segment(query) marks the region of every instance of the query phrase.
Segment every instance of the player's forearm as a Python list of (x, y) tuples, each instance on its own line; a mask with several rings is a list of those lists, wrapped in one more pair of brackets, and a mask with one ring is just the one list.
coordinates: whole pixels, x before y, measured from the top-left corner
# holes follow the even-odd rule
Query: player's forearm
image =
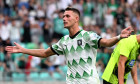
[(119, 84), (124, 84), (124, 77), (125, 65), (124, 63), (119, 62), (118, 67), (118, 76)]
[(108, 41), (108, 47), (110, 47), (116, 44), (119, 40), (119, 38), (117, 36), (115, 37), (108, 39), (107, 43)]
[(136, 64), (135, 64), (131, 71), (132, 79), (133, 77), (134, 84), (138, 84), (137, 73), (137, 68)]
[(100, 45), (106, 47), (110, 47), (116, 44), (119, 40), (117, 37), (112, 37), (114, 38), (106, 39), (101, 39)]
[(136, 74), (133, 78), (132, 76), (134, 83), (134, 84), (138, 84), (138, 81), (137, 76)]
[(24, 49), (23, 48), (22, 53), (27, 54), (38, 57), (43, 57), (41, 58), (47, 57), (46, 52), (45, 54), (45, 49)]

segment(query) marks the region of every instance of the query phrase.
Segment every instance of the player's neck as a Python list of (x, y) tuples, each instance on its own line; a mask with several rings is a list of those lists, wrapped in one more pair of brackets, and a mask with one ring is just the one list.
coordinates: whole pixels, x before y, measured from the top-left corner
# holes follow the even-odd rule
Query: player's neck
[(80, 31), (79, 27), (77, 26), (74, 27), (74, 26), (70, 28), (69, 29), (69, 36), (71, 37), (75, 35), (78, 31)]

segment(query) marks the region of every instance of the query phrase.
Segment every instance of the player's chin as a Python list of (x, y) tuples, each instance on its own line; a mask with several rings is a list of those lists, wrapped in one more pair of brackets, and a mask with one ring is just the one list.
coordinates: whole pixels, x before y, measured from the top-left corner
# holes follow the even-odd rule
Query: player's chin
[(65, 25), (64, 24), (64, 28), (69, 28), (69, 26)]

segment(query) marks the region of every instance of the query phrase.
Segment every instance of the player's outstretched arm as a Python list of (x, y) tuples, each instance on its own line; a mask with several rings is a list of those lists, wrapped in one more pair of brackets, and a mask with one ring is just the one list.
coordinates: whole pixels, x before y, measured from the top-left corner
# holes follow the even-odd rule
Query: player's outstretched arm
[(138, 84), (137, 73), (137, 64), (135, 62), (135, 64), (131, 71), (131, 75), (133, 79), (134, 83), (134, 84)]
[(110, 39), (104, 39), (104, 38), (100, 40), (100, 46), (106, 47), (110, 47), (116, 44), (120, 39), (129, 37), (134, 30), (133, 30), (131, 26), (128, 27), (122, 30), (120, 35), (112, 38)]
[(13, 43), (16, 45), (14, 46), (8, 46), (6, 47), (6, 51), (9, 53), (22, 53), (27, 54), (38, 57), (44, 57), (42, 58), (47, 57), (55, 54), (49, 47), (47, 50), (43, 49), (27, 49), (22, 47), (17, 43)]
[(124, 84), (124, 79), (125, 67), (125, 62), (127, 61), (127, 57), (126, 57), (122, 55), (121, 54), (119, 59), (118, 66), (118, 76), (119, 84)]

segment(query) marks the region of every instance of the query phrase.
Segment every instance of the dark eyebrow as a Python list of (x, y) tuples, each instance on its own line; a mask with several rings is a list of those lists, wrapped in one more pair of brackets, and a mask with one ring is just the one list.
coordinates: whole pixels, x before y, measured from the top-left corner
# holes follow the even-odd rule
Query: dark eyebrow
[(63, 19), (65, 16), (66, 15), (63, 15)]
[(68, 14), (64, 15), (63, 14), (63, 18), (66, 16), (71, 16)]

